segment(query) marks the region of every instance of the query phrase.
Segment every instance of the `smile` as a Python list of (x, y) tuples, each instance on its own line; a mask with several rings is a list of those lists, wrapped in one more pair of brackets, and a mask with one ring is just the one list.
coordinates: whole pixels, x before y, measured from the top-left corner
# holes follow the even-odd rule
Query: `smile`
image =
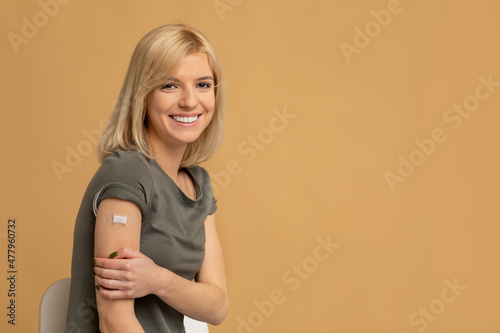
[(192, 123), (194, 123), (199, 117), (199, 115), (195, 115), (197, 116), (184, 117), (178, 116), (171, 116), (174, 120), (178, 122), (187, 124)]

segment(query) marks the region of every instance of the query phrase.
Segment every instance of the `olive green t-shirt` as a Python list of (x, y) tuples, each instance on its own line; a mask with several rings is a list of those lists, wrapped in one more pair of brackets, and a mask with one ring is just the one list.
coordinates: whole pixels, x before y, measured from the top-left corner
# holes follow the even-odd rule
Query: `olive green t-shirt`
[[(140, 251), (159, 265), (189, 280), (193, 279), (200, 268), (204, 258), (205, 246), (205, 233), (204, 222), (208, 215), (214, 214), (217, 208), (208, 173), (203, 167), (195, 166), (184, 169), (192, 178), (196, 191), (196, 198), (193, 200), (186, 196), (176, 184), (154, 160), (150, 160), (135, 151), (118, 151), (107, 157), (92, 179), (85, 193), (76, 219), (73, 248), (70, 297), (67, 318), (66, 333), (100, 332), (95, 297), (95, 285), (93, 276), (94, 240), (95, 219), (99, 203), (106, 198), (117, 198), (135, 203), (142, 213)], [(177, 333), (184, 332), (183, 315), (169, 306), (156, 296), (151, 294), (135, 300), (135, 313), (145, 332)]]

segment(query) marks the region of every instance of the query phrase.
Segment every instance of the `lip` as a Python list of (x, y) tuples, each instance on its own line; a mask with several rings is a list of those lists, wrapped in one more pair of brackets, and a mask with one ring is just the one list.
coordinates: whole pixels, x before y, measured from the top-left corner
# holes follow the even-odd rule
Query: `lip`
[[(175, 113), (177, 114), (173, 114), (169, 115), (169, 118), (175, 125), (183, 127), (191, 127), (196, 126), (199, 122), (203, 115), (202, 113)], [(177, 121), (173, 118), (174, 116), (181, 117), (189, 117), (198, 116), (197, 120), (191, 123), (182, 123)]]
[(168, 115), (171, 117), (173, 116), (184, 117), (190, 117), (195, 116), (199, 115), (198, 116), (202, 115), (202, 113), (194, 113), (190, 112), (192, 113), (176, 113)]

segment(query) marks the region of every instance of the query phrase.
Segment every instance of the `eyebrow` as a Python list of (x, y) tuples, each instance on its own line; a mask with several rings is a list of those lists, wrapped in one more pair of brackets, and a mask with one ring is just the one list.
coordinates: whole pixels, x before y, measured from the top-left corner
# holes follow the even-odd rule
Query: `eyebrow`
[[(197, 81), (210, 80), (215, 81), (213, 77), (211, 76), (205, 76), (201, 77), (195, 80)], [(169, 77), (168, 80), (171, 81), (178, 82), (181, 81), (177, 78), (173, 77)]]
[(211, 76), (206, 76), (199, 78), (198, 81), (206, 80), (210, 80), (215, 81), (213, 77)]

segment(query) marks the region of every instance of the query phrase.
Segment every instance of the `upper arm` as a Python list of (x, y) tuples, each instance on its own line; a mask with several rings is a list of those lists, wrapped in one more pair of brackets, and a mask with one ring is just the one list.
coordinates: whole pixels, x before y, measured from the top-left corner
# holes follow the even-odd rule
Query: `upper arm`
[[(138, 250), (140, 246), (141, 214), (139, 207), (131, 202), (115, 198), (109, 198), (102, 201), (99, 206), (97, 212), (95, 228), (95, 236), (94, 253), (96, 257), (108, 257), (110, 253), (116, 251), (122, 247), (129, 247)], [(107, 216), (105, 221), (103, 216), (114, 214), (127, 217), (129, 222), (125, 225), (117, 223), (112, 223)]]
[(199, 272), (196, 276), (196, 282), (207, 282), (212, 283), (220, 287), (226, 298), (227, 298), (227, 283), (225, 270), (225, 266), (222, 248), (217, 231), (214, 214), (207, 216), (205, 223), (205, 231), (206, 235), (205, 252), (205, 257)]
[[(124, 247), (140, 250), (141, 212), (137, 205), (131, 202), (115, 198), (109, 198), (101, 201), (98, 207), (95, 226), (95, 232), (94, 253), (95, 257), (108, 258), (110, 254)], [(120, 320), (120, 313), (126, 316), (133, 314), (134, 299), (113, 300), (102, 297), (99, 292), (96, 292), (96, 298), (100, 320), (105, 319), (108, 313), (116, 319)], [(129, 223), (125, 225), (114, 223), (109, 218), (114, 214), (127, 217), (128, 221), (134, 220), (133, 223)]]

